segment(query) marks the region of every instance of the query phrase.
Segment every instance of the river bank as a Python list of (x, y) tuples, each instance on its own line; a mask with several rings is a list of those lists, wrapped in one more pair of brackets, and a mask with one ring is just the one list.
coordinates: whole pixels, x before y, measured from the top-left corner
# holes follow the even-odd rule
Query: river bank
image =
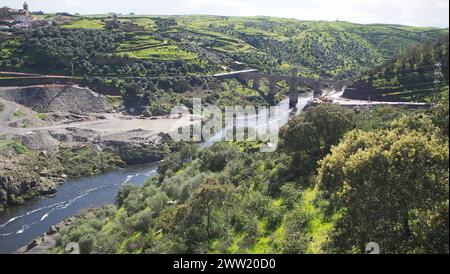
[[(59, 223), (64, 220), (78, 214), (81, 209), (91, 208), (113, 203), (117, 190), (122, 184), (129, 183), (142, 184), (147, 178), (155, 175), (157, 170), (156, 165), (145, 165), (150, 168), (139, 172), (134, 172), (132, 167), (126, 169), (88, 178), (84, 178), (77, 180), (71, 180), (60, 186), (58, 193), (54, 197), (42, 199), (43, 205), (39, 202), (18, 208), (7, 216), (0, 215), (0, 221), (3, 225), (0, 228), (0, 234), (4, 234), (0, 239), (0, 246), (6, 246), (0, 250), (0, 253), (8, 253), (13, 252), (22, 247), (27, 245), (39, 236), (46, 232), (52, 226)], [(288, 100), (284, 100), (279, 104), (280, 108), (280, 112), (288, 116), (300, 113), (308, 100), (312, 98), (312, 94), (308, 93), (302, 95), (297, 106), (296, 110), (289, 109)], [(213, 144), (208, 142), (202, 145), (203, 147)], [(108, 193), (105, 195), (99, 195), (104, 191)], [(50, 211), (50, 215), (46, 215), (45, 211)], [(27, 231), (26, 238), (22, 235)]]
[(23, 206), (9, 208), (7, 212), (0, 214), (0, 253), (12, 253), (20, 248), (29, 244), (32, 240), (48, 231), (49, 228), (63, 221), (68, 218), (77, 214), (84, 209), (101, 206), (114, 203), (117, 191), (120, 186), (127, 183), (132, 183), (138, 185), (142, 185), (146, 179), (156, 174), (156, 164), (148, 164), (146, 165), (136, 166), (110, 172), (94, 177), (87, 177), (71, 180), (59, 186), (56, 195), (26, 202)]
[(0, 87), (0, 102), (2, 106), (0, 113), (0, 212), (11, 206), (17, 206), (37, 197), (55, 194), (59, 185), (69, 179), (86, 176), (93, 176), (128, 165), (144, 164), (158, 161), (173, 150), (175, 145), (167, 133), (174, 130), (173, 123), (183, 125), (189, 123), (189, 117), (182, 117), (178, 119), (167, 117), (145, 117), (131, 116), (123, 113), (123, 107), (112, 106), (111, 98), (95, 93), (89, 89), (76, 86), (53, 85), (55, 86)]

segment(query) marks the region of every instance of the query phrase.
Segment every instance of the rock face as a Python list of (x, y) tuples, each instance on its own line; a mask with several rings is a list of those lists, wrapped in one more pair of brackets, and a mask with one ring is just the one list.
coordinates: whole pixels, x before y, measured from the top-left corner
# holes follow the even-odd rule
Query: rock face
[(58, 151), (61, 145), (66, 143), (77, 144), (75, 143), (84, 144), (88, 143), (93, 145), (96, 150), (110, 152), (119, 156), (125, 162), (130, 165), (137, 164), (141, 164), (155, 162), (161, 160), (165, 155), (171, 151), (175, 144), (168, 134), (162, 133), (155, 135), (150, 131), (142, 130), (137, 130), (129, 131), (108, 135), (102, 135), (95, 131), (87, 129), (73, 128), (65, 128), (57, 130), (48, 130), (36, 131), (19, 137), (22, 144), (28, 148), (33, 150), (40, 151), (45, 154), (47, 153), (52, 154)]
[(27, 147), (27, 148), (36, 150), (41, 151), (45, 151), (54, 152), (58, 150), (60, 143), (59, 141), (50, 136), (47, 132), (41, 131), (36, 131), (29, 134), (20, 137), (21, 143)]
[(159, 161), (163, 158), (165, 154), (169, 152), (172, 146), (172, 139), (166, 134), (162, 134), (150, 136), (137, 136), (133, 134), (134, 132), (127, 132), (130, 136), (126, 136), (114, 135), (116, 136), (98, 138), (93, 142), (102, 148), (100, 149), (119, 155), (126, 163), (131, 165), (136, 164), (141, 164)]
[(94, 131), (87, 129), (71, 128), (67, 128), (63, 131), (56, 132), (52, 131), (48, 132), (50, 138), (62, 143), (72, 142), (93, 144), (96, 150), (110, 152), (117, 155), (125, 162), (129, 165), (150, 163), (158, 161), (162, 159), (166, 153), (170, 152), (170, 151), (174, 145), (174, 143), (168, 134), (161, 133), (155, 136), (151, 131), (141, 130), (128, 131), (109, 135), (101, 135)]
[(107, 102), (105, 97), (94, 92), (87, 88), (83, 88), (75, 86), (32, 86), (28, 87), (16, 87), (4, 89), (0, 92), (0, 98), (20, 104), (30, 108), (38, 112), (58, 112), (87, 113), (101, 113), (109, 111), (112, 109)]

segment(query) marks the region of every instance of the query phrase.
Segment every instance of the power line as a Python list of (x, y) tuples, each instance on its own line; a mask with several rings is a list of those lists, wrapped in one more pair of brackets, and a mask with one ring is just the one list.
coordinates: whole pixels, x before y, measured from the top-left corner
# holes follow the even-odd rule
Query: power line
[(434, 82), (433, 80), (434, 86), (435, 96), (434, 100), (435, 102), (438, 100), (437, 95), (438, 91), (439, 93), (441, 80), (442, 75), (442, 71), (441, 66), (443, 65), (439, 62), (438, 61), (435, 65), (434, 78)]
[[(420, 77), (429, 77), (434, 75), (434, 72), (430, 72), (432, 73), (423, 74), (415, 76), (400, 76), (396, 75), (395, 77), (391, 77), (390, 79), (399, 79), (397, 80), (403, 79), (401, 80), (410, 79), (415, 79), (420, 80)], [(367, 79), (376, 80), (388, 80), (384, 77), (379, 77), (375, 78), (369, 78)]]
[[(376, 89), (387, 89), (392, 88), (390, 89), (397, 88), (402, 88), (414, 86), (421, 86), (432, 85), (436, 83), (433, 81), (431, 82), (426, 82), (415, 84), (405, 85), (389, 86), (383, 86)], [(447, 83), (450, 81), (441, 81), (441, 83)]]
[[(425, 66), (422, 66), (411, 68), (396, 70), (390, 71), (392, 72), (384, 72), (381, 70), (377, 72), (374, 72), (373, 70), (367, 73), (374, 74), (393, 75), (397, 75), (399, 72), (412, 71), (417, 71), (423, 68), (427, 68), (431, 70), (433, 70), (434, 67), (435, 69), (435, 65), (429, 65)], [(370, 77), (370, 75), (365, 75), (362, 77)], [(447, 66), (441, 65), (445, 67)]]

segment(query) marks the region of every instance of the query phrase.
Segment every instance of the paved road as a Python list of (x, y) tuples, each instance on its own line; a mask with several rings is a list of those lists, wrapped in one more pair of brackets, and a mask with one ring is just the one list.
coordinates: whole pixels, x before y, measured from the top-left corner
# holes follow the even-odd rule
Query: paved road
[(405, 102), (398, 102), (378, 101), (358, 100), (343, 98), (342, 96), (344, 92), (345, 91), (338, 91), (340, 92), (332, 91), (321, 97), (326, 100), (330, 100), (334, 103), (339, 104), (345, 106), (369, 106), (382, 105), (401, 106), (424, 107), (428, 107), (431, 105), (427, 103)]

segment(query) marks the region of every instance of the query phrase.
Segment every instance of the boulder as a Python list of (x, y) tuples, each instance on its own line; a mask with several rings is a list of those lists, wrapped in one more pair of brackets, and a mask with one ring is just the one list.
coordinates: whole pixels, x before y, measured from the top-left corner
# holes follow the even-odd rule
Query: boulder
[(48, 236), (56, 234), (58, 231), (58, 230), (55, 226), (51, 226), (46, 233), (47, 236), (48, 234)]

